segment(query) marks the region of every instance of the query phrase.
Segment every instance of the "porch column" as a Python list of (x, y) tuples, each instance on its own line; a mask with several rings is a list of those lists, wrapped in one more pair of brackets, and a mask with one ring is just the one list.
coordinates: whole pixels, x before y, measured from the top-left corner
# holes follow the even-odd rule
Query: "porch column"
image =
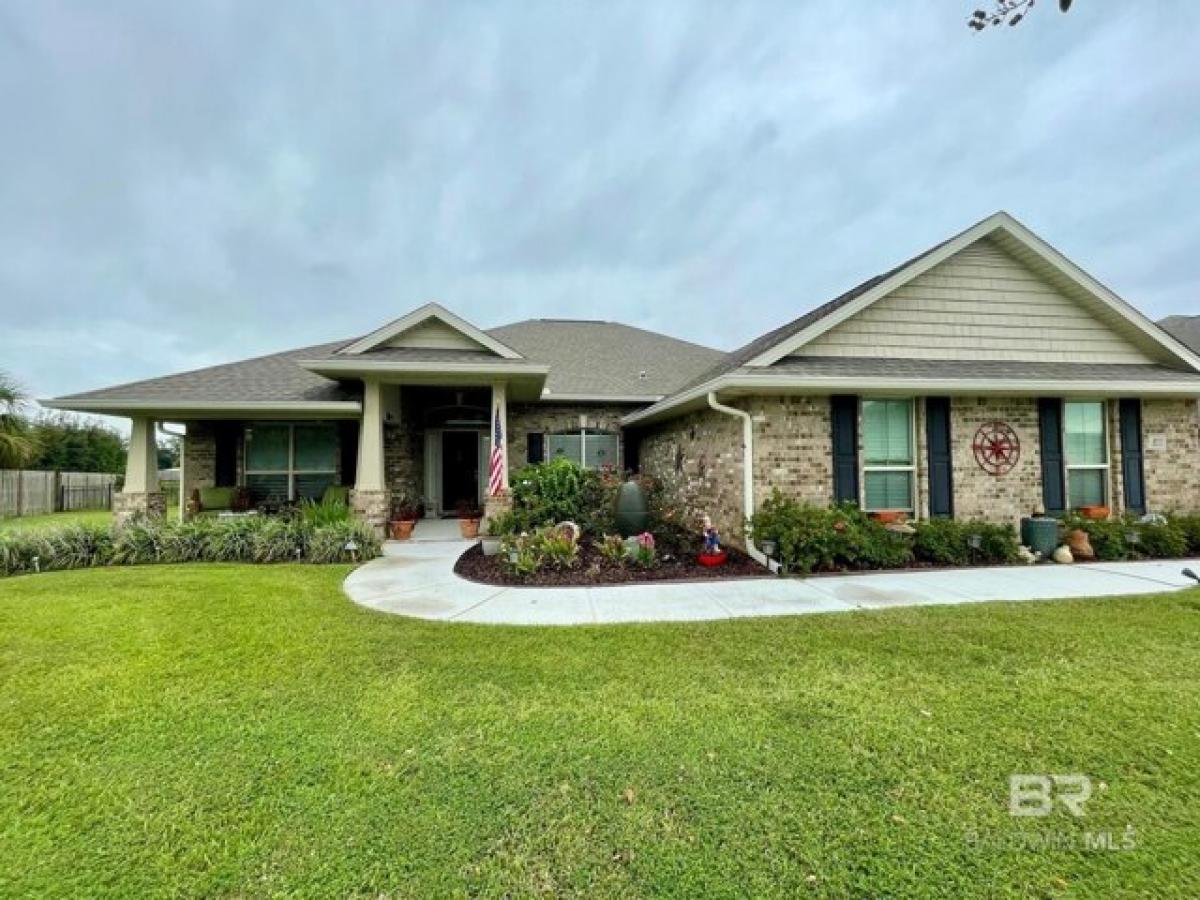
[[(491, 453), (487, 462), (487, 487), (485, 505), (485, 517), (490, 518), (511, 509), (511, 499), (509, 489), (507, 399), (506, 384), (498, 381), (493, 383), (490, 422)], [(498, 462), (498, 477), (493, 477), (493, 461)]]
[(366, 522), (376, 528), (382, 528), (387, 521), (390, 511), (390, 492), (386, 483), (383, 422), (382, 385), (378, 380), (363, 380), (362, 418), (359, 431), (356, 484), (351, 494), (351, 504), (355, 512)]
[(159, 489), (157, 459), (156, 422), (150, 418), (136, 417), (131, 420), (131, 434), (128, 447), (125, 480), (122, 491), (114, 496), (114, 512), (117, 523), (121, 524), (137, 516), (160, 517), (165, 514), (165, 498)]

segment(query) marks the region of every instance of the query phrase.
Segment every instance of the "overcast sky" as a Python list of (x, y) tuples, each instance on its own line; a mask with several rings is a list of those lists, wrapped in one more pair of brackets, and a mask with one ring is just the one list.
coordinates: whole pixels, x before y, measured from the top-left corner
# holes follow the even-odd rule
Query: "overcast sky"
[(485, 327), (532, 316), (616, 319), (729, 350), (1000, 208), (1008, 210), (1151, 317), (1200, 310), (1200, 3), (1079, 1), (1067, 16), (1046, 0), (1020, 26), (973, 34), (963, 24), (979, 0), (870, 3), (493, 3), (78, 3), (0, 1), (0, 363), (38, 397), (76, 391), (363, 333), (431, 298)]

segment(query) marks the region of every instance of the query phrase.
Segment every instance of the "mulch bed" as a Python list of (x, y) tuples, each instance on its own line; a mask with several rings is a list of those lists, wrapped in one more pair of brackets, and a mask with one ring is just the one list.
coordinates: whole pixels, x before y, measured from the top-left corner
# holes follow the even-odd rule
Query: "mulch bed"
[(770, 576), (769, 571), (737, 549), (725, 548), (729, 558), (724, 565), (710, 568), (701, 565), (692, 557), (672, 557), (661, 555), (655, 568), (643, 569), (631, 563), (621, 566), (615, 566), (606, 561), (588, 539), (580, 542), (579, 562), (574, 568), (566, 570), (544, 570), (531, 576), (518, 576), (507, 571), (501, 555), (486, 557), (477, 543), (461, 555), (454, 567), (455, 573), (471, 581), (506, 586), (582, 586), (672, 581), (705, 580)]

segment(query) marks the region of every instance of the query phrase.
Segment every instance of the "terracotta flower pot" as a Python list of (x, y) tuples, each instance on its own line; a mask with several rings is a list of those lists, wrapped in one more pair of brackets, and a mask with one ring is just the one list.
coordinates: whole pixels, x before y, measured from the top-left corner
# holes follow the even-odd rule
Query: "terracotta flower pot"
[(470, 519), (461, 517), (458, 521), (462, 537), (466, 539), (472, 539), (477, 537), (481, 520), (477, 518)]
[(1076, 529), (1069, 532), (1067, 536), (1067, 545), (1071, 551), (1075, 559), (1092, 559), (1096, 556), (1092, 547), (1088, 533), (1081, 529)]
[(885, 525), (901, 523), (906, 519), (907, 514), (901, 510), (880, 510), (870, 514), (871, 518)]
[(391, 538), (395, 540), (406, 540), (410, 538), (416, 524), (414, 520), (394, 520), (390, 523), (390, 530)]
[(1109, 518), (1111, 510), (1108, 506), (1100, 505), (1081, 506), (1078, 510), (1079, 514), (1085, 518), (1095, 520), (1103, 520)]

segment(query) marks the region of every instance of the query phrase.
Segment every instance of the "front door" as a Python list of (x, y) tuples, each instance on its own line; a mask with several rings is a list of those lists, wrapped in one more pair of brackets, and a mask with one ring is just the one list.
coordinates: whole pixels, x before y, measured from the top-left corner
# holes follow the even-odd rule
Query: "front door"
[(479, 433), (472, 431), (445, 431), (442, 435), (442, 503), (444, 511), (454, 511), (459, 503), (465, 501), (473, 506), (478, 505)]

